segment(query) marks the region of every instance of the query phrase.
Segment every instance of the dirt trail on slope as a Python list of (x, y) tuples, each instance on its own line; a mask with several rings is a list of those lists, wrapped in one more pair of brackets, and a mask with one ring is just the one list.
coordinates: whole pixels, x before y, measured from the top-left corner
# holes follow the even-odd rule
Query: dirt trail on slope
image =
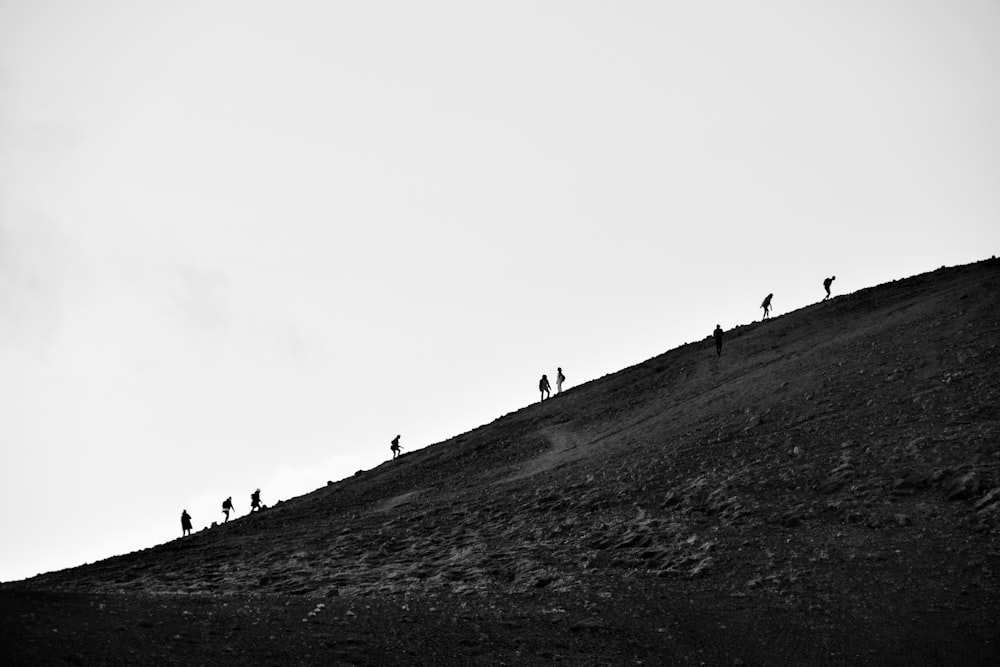
[(565, 428), (551, 427), (543, 430), (543, 434), (551, 444), (550, 449), (521, 465), (515, 473), (497, 482), (498, 484), (517, 481), (531, 477), (538, 474), (581, 459), (594, 453), (592, 448), (596, 440), (587, 441), (583, 437)]

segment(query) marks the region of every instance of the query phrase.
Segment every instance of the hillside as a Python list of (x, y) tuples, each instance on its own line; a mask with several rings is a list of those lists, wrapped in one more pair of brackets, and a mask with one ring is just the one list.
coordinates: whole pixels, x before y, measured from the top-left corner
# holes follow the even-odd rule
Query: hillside
[(721, 359), (709, 339), (691, 343), (498, 419), (482, 427), (249, 516), (158, 547), (0, 587), (0, 625), (8, 634), (0, 654), (6, 664), (89, 663), (399, 664), (991, 664), (1000, 652), (1000, 261), (990, 260), (888, 283), (728, 331)]

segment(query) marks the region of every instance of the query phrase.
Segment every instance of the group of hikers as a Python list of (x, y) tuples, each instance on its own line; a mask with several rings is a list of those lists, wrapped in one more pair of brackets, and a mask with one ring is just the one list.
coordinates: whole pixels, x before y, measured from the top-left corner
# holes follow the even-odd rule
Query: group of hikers
[[(717, 352), (717, 356), (721, 356), (722, 344), (724, 332), (718, 323), (713, 333)], [(770, 316), (771, 304), (774, 293), (769, 293), (765, 298), (760, 306), (764, 311), (763, 319), (768, 319)], [(836, 277), (835, 275), (824, 279), (823, 284), (826, 293), (822, 301), (825, 301), (831, 297), (831, 286)]]
[[(771, 301), (773, 297), (773, 293), (769, 293), (765, 298), (760, 307), (765, 311), (762, 319), (768, 319), (770, 315), (771, 305)], [(822, 301), (828, 300), (831, 296), (831, 286), (836, 277), (835, 275), (824, 279), (823, 284), (826, 293)]]
[[(539, 382), (538, 386), (541, 393), (541, 400), (543, 401), (547, 398), (551, 398), (551, 384), (546, 374), (543, 374)], [(400, 441), (401, 436), (397, 434), (391, 441), (390, 446), (393, 460), (397, 459), (400, 455), (402, 447)], [(563, 384), (566, 379), (561, 367), (557, 367), (556, 382), (556, 394), (562, 393)]]
[[(192, 526), (192, 518), (185, 508), (182, 512), (181, 516), (182, 536), (186, 536), (191, 534)], [(262, 504), (260, 498), (260, 489), (258, 488), (251, 494), (250, 499), (251, 513), (265, 509), (267, 506)], [(235, 511), (231, 496), (225, 499), (222, 503), (222, 512), (225, 516), (224, 523), (228, 522), (230, 513)], [(213, 522), (213, 526), (217, 524)]]
[[(543, 401), (547, 398), (551, 398), (551, 386), (546, 374), (543, 374), (539, 382), (539, 388), (541, 395), (540, 401)], [(556, 385), (557, 387), (556, 393), (558, 394), (562, 392), (562, 386), (566, 378), (563, 373), (561, 367), (557, 367)]]
[[(540, 402), (552, 397), (552, 389), (547, 374), (543, 374), (537, 386), (540, 392)], [(713, 333), (717, 356), (721, 357), (723, 344), (724, 332), (718, 323)], [(769, 319), (774, 293), (769, 293), (765, 298), (760, 306), (764, 311), (763, 319)], [(400, 434), (391, 440), (390, 448), (394, 460), (400, 456), (401, 447), (400, 442)], [(561, 367), (557, 367), (556, 380), (556, 394), (561, 393), (563, 384), (566, 379)], [(831, 285), (837, 276), (832, 276), (824, 279), (823, 284), (826, 294), (822, 300), (825, 301), (831, 297)]]
[[(538, 385), (540, 392), (540, 402), (552, 397), (551, 384), (546, 374), (543, 374)], [(723, 330), (718, 323), (713, 333), (717, 355), (721, 358), (724, 334)], [(401, 455), (402, 447), (400, 443), (401, 436), (397, 434), (391, 441), (390, 447), (393, 461)], [(181, 514), (182, 535), (189, 535), (192, 528), (191, 517), (185, 509)], [(260, 488), (251, 494), (251, 512), (258, 511), (264, 507), (260, 501)], [(772, 302), (773, 293), (769, 293), (760, 306), (764, 311), (763, 319), (769, 319)], [(566, 379), (561, 367), (557, 367), (556, 384), (556, 394), (560, 394)], [(228, 522), (230, 512), (235, 511), (230, 496), (222, 504), (222, 511), (225, 515), (224, 522)], [(823, 284), (826, 294), (822, 301), (829, 299), (831, 295), (831, 286), (836, 276), (825, 278)]]

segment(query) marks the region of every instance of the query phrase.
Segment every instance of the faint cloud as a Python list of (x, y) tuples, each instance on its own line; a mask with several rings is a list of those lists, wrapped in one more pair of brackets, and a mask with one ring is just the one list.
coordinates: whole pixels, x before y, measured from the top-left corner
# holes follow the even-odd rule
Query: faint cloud
[(172, 267), (166, 287), (169, 297), (169, 303), (172, 314), (183, 326), (196, 332), (218, 332), (227, 329), (233, 318), (230, 279), (220, 271), (206, 269), (190, 264)]
[(0, 209), (0, 318), (3, 322), (0, 332), (0, 337), (9, 343), (16, 341), (41, 349), (51, 339), (61, 320), (70, 296), (70, 276), (79, 273), (79, 260), (68, 246), (68, 239), (59, 233), (56, 225), (39, 215), (12, 216), (7, 206)]
[(273, 352), (278, 359), (300, 363), (305, 361), (309, 358), (313, 347), (301, 329), (291, 321), (278, 319), (269, 319), (262, 322), (260, 332), (263, 341)]

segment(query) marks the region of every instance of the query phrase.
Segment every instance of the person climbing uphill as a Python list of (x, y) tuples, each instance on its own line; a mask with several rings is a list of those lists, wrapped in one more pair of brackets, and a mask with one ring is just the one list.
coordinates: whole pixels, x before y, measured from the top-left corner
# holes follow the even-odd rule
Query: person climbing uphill
[(401, 447), (400, 442), (400, 437), (402, 436), (398, 435), (392, 439), (390, 448), (393, 453), (393, 460), (395, 460), (400, 454)]
[(823, 298), (824, 301), (830, 298), (831, 294), (831, 288), (832, 282), (836, 279), (836, 275), (831, 277), (827, 278), (823, 281), (823, 285), (827, 295)]
[(551, 396), (551, 387), (547, 375), (544, 374), (539, 382), (539, 389), (541, 393), (541, 401), (544, 401), (546, 398)]
[(255, 511), (260, 511), (263, 507), (260, 500), (260, 489), (258, 488), (251, 495), (251, 513)]
[(771, 305), (771, 301), (773, 297), (773, 293), (769, 293), (766, 297), (762, 303), (760, 307), (764, 309), (764, 314), (762, 319), (768, 319), (770, 314)]
[(716, 348), (717, 352), (717, 357), (721, 357), (721, 353), (723, 342), (723, 337), (724, 333), (719, 324), (718, 323), (713, 333)]
[(223, 522), (228, 522), (230, 512), (234, 510), (231, 497), (228, 497), (222, 504), (222, 511), (225, 515), (225, 521)]

